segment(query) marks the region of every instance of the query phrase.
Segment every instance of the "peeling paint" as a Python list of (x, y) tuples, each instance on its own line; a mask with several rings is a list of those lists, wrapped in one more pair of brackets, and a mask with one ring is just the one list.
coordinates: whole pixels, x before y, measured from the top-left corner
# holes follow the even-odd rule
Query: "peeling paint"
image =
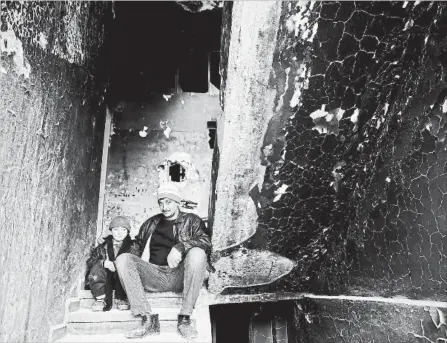
[[(295, 91), (290, 102), (290, 107), (293, 109), (301, 105), (301, 95), (303, 90), (308, 88), (308, 76), (309, 78), (311, 72), (310, 69), (308, 69), (307, 65), (303, 63), (299, 66), (298, 72), (295, 78)], [(295, 118), (291, 115), (291, 119)]]
[(169, 127), (168, 122), (169, 121), (160, 121), (160, 127), (163, 131), (164, 134), (167, 139), (169, 139), (170, 135), (170, 132), (173, 130)]
[(305, 41), (312, 42), (318, 29), (318, 24), (316, 21), (310, 24), (309, 20), (310, 14), (315, 4), (315, 1), (300, 1), (296, 3), (296, 7), (299, 8), (299, 12), (290, 18), (286, 24), (289, 29), (294, 28), (295, 36), (300, 38)]
[[(29, 78), (31, 71), (31, 67), (25, 57), (23, 48), (22, 43), (16, 36), (14, 32), (11, 29), (6, 31), (0, 31), (0, 54), (12, 57), (14, 65), (14, 69), (17, 74), (22, 75), (26, 78)], [(2, 73), (4, 69), (6, 72), (6, 68), (2, 66)]]
[(277, 113), (282, 108), (284, 101), (284, 97), (287, 92), (288, 92), (289, 84), (289, 76), (291, 68), (289, 67), (285, 69), (285, 71), (286, 77), (284, 90), (280, 97), (276, 109)]
[(48, 41), (46, 35), (42, 32), (40, 32), (37, 36), (33, 38), (34, 43), (38, 45), (44, 50), (45, 50), (48, 44)]
[(414, 23), (415, 22), (411, 19), (409, 19), (405, 25), (404, 29), (402, 30), (405, 31), (412, 27)]
[(342, 118), (345, 111), (340, 108), (334, 110), (330, 112), (325, 111), (325, 106), (327, 105), (322, 105), (321, 109), (315, 111), (310, 114), (310, 116), (313, 120), (316, 125), (312, 128), (317, 131), (321, 134), (332, 134), (330, 133), (338, 134), (339, 130), (339, 122)]
[(279, 200), (285, 192), (289, 186), (285, 184), (284, 184), (278, 188), (274, 193), (276, 194), (275, 199), (274, 197), (273, 202), (275, 202)]
[(344, 161), (338, 162), (337, 163), (332, 171), (332, 175), (335, 181), (331, 182), (331, 185), (334, 189), (337, 192), (339, 188), (339, 183), (340, 181), (344, 176), (345, 175), (338, 170), (341, 170), (346, 164), (347, 163)]

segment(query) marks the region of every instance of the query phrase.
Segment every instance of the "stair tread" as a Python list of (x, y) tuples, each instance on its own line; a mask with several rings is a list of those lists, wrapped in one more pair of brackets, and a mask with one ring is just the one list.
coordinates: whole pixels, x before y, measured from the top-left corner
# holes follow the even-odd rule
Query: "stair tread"
[[(129, 339), (125, 338), (124, 334), (115, 333), (115, 334), (82, 335), (72, 334), (68, 334), (55, 342), (65, 343), (74, 342), (72, 343), (82, 342), (96, 342), (100, 343), (105, 342), (112, 342), (116, 343), (121, 342), (139, 342), (146, 343), (144, 342), (169, 343), (179, 343), (188, 342), (179, 335), (180, 334), (174, 333), (161, 333), (160, 335), (143, 337), (144, 338)], [(199, 338), (193, 342), (200, 343), (211, 343), (211, 340), (204, 340)]]
[[(113, 309), (109, 311), (104, 312), (100, 311), (96, 312), (93, 311), (89, 308), (82, 308), (67, 315), (67, 322), (78, 322), (76, 323), (85, 322), (105, 322), (109, 321), (113, 322), (130, 321), (138, 321), (141, 319), (136, 318), (132, 315), (130, 310), (121, 311), (117, 309)], [(177, 320), (177, 316), (179, 312), (179, 308), (173, 308), (168, 307), (164, 308), (153, 308), (153, 313), (159, 313), (159, 320)], [(193, 312), (192, 317), (193, 319), (195, 317)]]
[[(182, 293), (170, 292), (146, 292), (146, 297), (149, 298), (182, 298)], [(90, 290), (80, 290), (79, 294), (79, 298), (82, 299), (91, 299), (94, 297), (93, 296)]]

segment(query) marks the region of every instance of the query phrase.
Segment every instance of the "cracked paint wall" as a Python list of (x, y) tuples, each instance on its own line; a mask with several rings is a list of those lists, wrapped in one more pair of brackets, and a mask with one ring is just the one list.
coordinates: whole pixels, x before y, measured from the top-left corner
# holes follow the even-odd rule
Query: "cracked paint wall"
[(102, 103), (103, 92), (106, 86), (102, 70), (97, 64), (100, 58), (100, 47), (104, 37), (104, 24), (109, 12), (109, 5), (101, 3), (61, 2), (1, 2), (0, 39), (0, 113), (2, 120), (0, 131), (0, 190), (0, 231), (2, 246), (0, 250), (0, 342), (41, 342), (47, 340), (50, 325), (63, 323), (64, 301), (73, 294), (95, 235), (102, 139), (104, 125), (105, 107)]
[(146, 102), (122, 102), (115, 112), (113, 130), (109, 152), (107, 170), (105, 216), (104, 229), (113, 217), (122, 213), (133, 219), (133, 234), (137, 233), (142, 223), (151, 216), (160, 212), (156, 196), (156, 191), (160, 183), (160, 177), (168, 176), (168, 169), (160, 170), (166, 159), (178, 160), (186, 167), (186, 181), (177, 183), (184, 199), (197, 203), (197, 207), (192, 209), (203, 218), (208, 218), (211, 167), (213, 151), (208, 144), (209, 140), (207, 122), (217, 117), (221, 111), (217, 95), (194, 93), (182, 93), (167, 95), (153, 93)]
[(294, 316), (297, 329), (297, 342), (315, 343), (324, 342), (332, 343), (347, 342), (352, 343), (363, 342), (367, 343), (378, 342), (382, 343), (395, 342), (424, 342), (431, 343), (447, 341), (447, 324), (446, 319), (447, 307), (438, 308), (429, 304), (424, 306), (357, 301), (337, 300), (308, 299), (297, 303)]
[[(401, 296), (418, 299), (444, 300), (446, 296), (446, 241), (445, 168), (446, 164), (445, 115), (447, 42), (445, 38), (447, 7), (442, 2), (282, 2), (279, 16), (262, 17), (264, 10), (256, 9), (261, 29), (244, 17), (247, 26), (240, 22), (239, 13), (250, 5), (233, 3), (231, 11), (224, 8), (227, 35), (228, 67), (225, 72), (224, 117), (218, 127), (219, 169), (217, 177), (213, 243), (216, 251), (214, 255), (217, 273), (211, 284), (215, 291), (253, 293), (285, 291), (330, 294)], [(293, 263), (293, 270), (277, 280), (271, 275), (267, 286), (243, 287), (257, 284), (251, 274), (244, 276), (243, 267), (225, 260), (250, 251), (267, 251)], [(243, 48), (237, 45), (248, 34), (253, 41), (266, 36), (266, 27), (277, 25), (273, 47), (260, 45), (264, 52), (263, 59), (256, 60), (256, 52), (251, 55), (251, 67), (247, 69), (242, 61), (235, 68), (231, 62)], [(230, 125), (241, 115), (248, 134), (244, 141), (257, 147), (251, 152), (242, 147), (252, 173), (236, 171), (227, 163), (232, 160), (225, 152), (240, 146)], [(256, 125), (249, 122), (243, 108), (232, 107), (238, 100), (234, 94), (243, 91), (257, 119)], [(251, 211), (219, 212), (226, 205), (237, 209), (242, 202)], [(255, 75), (258, 89), (253, 86), (250, 75)], [(259, 128), (268, 120), (265, 131)], [(260, 98), (252, 96), (255, 89)]]

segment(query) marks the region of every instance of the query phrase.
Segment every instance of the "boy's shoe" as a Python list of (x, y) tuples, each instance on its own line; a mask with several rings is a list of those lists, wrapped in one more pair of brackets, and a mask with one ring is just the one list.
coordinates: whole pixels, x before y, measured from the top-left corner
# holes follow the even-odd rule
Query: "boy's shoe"
[(125, 335), (126, 338), (140, 338), (151, 335), (159, 335), (160, 333), (160, 327), (159, 318), (158, 314), (149, 314), (147, 315), (143, 315), (142, 317), (143, 321), (142, 322), (142, 326), (137, 328), (126, 334)]
[(118, 310), (122, 311), (127, 310), (131, 309), (130, 308), (129, 302), (126, 300), (116, 299), (116, 305), (118, 309)]
[(183, 315), (179, 315), (178, 318), (178, 323), (177, 328), (180, 335), (185, 339), (189, 341), (197, 338), (198, 334), (193, 321), (190, 318), (190, 316)]
[(97, 299), (92, 306), (92, 311), (103, 311), (104, 307), (106, 307), (106, 303), (104, 299)]

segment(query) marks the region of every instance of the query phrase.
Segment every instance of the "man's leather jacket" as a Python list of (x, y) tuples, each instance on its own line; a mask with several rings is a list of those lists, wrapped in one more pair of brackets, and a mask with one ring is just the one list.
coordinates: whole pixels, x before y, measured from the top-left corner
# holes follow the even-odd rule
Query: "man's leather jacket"
[[(193, 213), (187, 213), (181, 212), (174, 223), (174, 236), (176, 244), (174, 247), (181, 252), (183, 257), (192, 247), (198, 247), (204, 250), (209, 258), (211, 251), (211, 240), (209, 232), (201, 218)], [(156, 228), (159, 221), (163, 218), (163, 214), (157, 214), (144, 222), (140, 228), (139, 232), (135, 238), (129, 252), (141, 258), (141, 256), (146, 245), (149, 239)]]

